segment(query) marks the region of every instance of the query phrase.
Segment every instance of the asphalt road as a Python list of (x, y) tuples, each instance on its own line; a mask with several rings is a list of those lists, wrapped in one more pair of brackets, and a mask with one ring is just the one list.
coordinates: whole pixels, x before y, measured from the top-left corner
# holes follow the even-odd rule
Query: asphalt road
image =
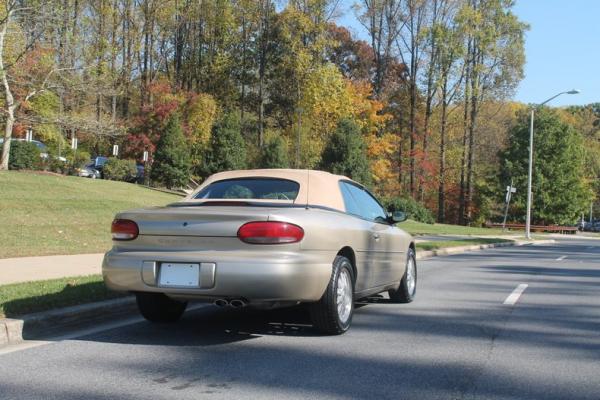
[[(310, 327), (302, 310), (281, 310), (269, 312), (229, 311), (209, 306), (190, 312), (177, 325), (157, 326), (141, 322), (81, 337), (0, 355), (0, 399), (321, 399), (330, 398), (349, 399), (600, 399), (600, 240), (565, 240), (552, 245), (505, 248), (437, 258), (419, 263), (418, 299), (410, 305), (389, 304), (385, 299), (373, 299), (357, 308), (351, 332), (339, 337), (318, 336)], [(514, 304), (502, 304), (521, 283), (528, 285)]]

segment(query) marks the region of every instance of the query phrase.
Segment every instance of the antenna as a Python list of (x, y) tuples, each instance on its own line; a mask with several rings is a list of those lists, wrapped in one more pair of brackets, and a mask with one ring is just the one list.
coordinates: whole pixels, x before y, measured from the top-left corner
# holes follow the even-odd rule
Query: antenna
[(309, 207), (309, 197), (310, 179), (310, 171), (311, 170), (307, 169), (307, 187), (306, 194), (307, 192), (306, 203), (306, 209), (310, 208)]

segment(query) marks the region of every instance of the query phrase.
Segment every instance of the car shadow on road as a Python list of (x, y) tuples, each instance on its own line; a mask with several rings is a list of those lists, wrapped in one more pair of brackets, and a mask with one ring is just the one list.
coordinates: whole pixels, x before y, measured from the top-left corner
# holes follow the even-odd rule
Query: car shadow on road
[[(242, 309), (220, 308), (207, 304), (197, 309), (187, 312), (182, 319), (175, 324), (163, 324), (144, 321), (129, 327), (127, 335), (121, 335), (118, 329), (113, 329), (101, 334), (95, 334), (81, 338), (89, 340), (128, 344), (187, 346), (207, 346), (224, 344), (254, 339), (263, 336), (313, 337), (329, 336), (320, 332), (313, 327), (307, 305), (301, 305), (269, 310), (248, 308)], [(355, 309), (361, 309), (371, 304), (393, 304), (389, 299), (380, 295), (355, 301)]]
[(299, 306), (270, 310), (264, 310), (248, 308), (242, 309), (219, 308), (211, 305), (207, 305), (186, 313), (182, 319), (175, 324), (160, 324), (144, 321), (127, 328), (127, 335), (121, 335), (118, 329), (112, 330), (82, 338), (89, 340), (116, 343), (173, 346), (208, 346), (225, 344), (254, 339), (263, 336), (294, 336), (303, 337), (324, 336), (319, 332), (312, 328), (307, 307)]

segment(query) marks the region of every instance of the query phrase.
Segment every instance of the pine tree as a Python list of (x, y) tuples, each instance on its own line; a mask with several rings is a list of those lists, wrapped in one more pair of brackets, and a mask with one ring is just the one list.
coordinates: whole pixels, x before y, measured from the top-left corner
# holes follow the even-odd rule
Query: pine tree
[(342, 119), (339, 122), (335, 131), (331, 136), (323, 152), (322, 159), (321, 168), (330, 172), (347, 176), (363, 184), (368, 185), (371, 183), (371, 175), (366, 153), (366, 145), (358, 125), (350, 119)]
[(167, 188), (180, 187), (188, 183), (190, 172), (190, 151), (185, 137), (182, 130), (178, 114), (173, 114), (168, 120), (164, 132), (160, 137), (152, 166), (151, 175), (152, 179), (163, 183)]
[(289, 160), (285, 142), (280, 136), (276, 136), (266, 140), (265, 145), (262, 151), (261, 160), (261, 167), (266, 168), (289, 168)]
[(207, 155), (206, 166), (207, 173), (210, 174), (222, 171), (243, 169), (247, 166), (246, 157), (246, 149), (245, 142), (240, 133), (240, 122), (237, 116), (232, 113), (228, 113), (213, 126), (211, 138), (209, 154)]

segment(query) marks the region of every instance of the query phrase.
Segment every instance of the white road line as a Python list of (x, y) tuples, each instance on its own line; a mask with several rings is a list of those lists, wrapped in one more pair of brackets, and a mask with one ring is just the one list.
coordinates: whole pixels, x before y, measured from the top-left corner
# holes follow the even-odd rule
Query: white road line
[(519, 299), (521, 295), (525, 290), (528, 286), (528, 284), (519, 284), (513, 291), (505, 300), (503, 303), (505, 305), (514, 305)]
[(563, 256), (561, 256), (556, 259), (556, 261), (561, 261), (565, 259), (566, 258), (568, 257), (565, 255)]

